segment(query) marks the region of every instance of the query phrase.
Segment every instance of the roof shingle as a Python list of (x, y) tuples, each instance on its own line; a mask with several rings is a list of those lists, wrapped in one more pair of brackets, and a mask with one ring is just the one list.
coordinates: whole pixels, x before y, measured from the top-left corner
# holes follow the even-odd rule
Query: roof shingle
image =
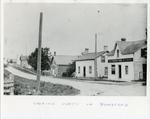
[(115, 52), (115, 50), (118, 44), (119, 50), (120, 50), (122, 55), (133, 54), (134, 53), (142, 47), (146, 45), (146, 40), (140, 40), (138, 41), (117, 41), (115, 44), (115, 46), (113, 50), (109, 53), (108, 52), (108, 56), (113, 56)]
[(74, 60), (76, 61), (80, 61), (89, 60), (93, 60), (98, 57), (104, 54), (106, 52), (104, 51), (100, 51), (102, 52), (97, 52), (97, 56), (95, 53), (96, 52), (90, 53), (88, 53), (78, 56), (78, 58)]
[(76, 60), (77, 56), (63, 55), (56, 55), (54, 58), (55, 61), (57, 65), (68, 65), (72, 63), (75, 58)]

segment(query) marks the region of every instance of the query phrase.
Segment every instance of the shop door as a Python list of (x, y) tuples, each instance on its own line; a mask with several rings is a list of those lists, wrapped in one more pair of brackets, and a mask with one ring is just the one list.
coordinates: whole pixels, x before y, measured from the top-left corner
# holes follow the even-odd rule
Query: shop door
[(86, 67), (84, 65), (83, 70), (83, 76), (86, 77)]
[(118, 71), (119, 75), (119, 78), (122, 78), (122, 74), (121, 76), (122, 72), (121, 69), (121, 65), (118, 65), (118, 69), (119, 73)]

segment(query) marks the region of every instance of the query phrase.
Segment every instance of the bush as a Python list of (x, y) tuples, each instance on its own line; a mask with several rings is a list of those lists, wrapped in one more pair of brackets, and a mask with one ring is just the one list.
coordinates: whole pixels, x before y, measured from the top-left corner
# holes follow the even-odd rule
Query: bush
[(67, 77), (67, 72), (64, 72), (62, 75), (62, 77)]
[(8, 64), (4, 64), (4, 68), (7, 68), (8, 66)]
[(141, 86), (146, 86), (146, 82), (145, 82), (141, 84), (143, 85)]
[(18, 95), (22, 94), (21, 90), (22, 88), (20, 84), (14, 84), (14, 95)]

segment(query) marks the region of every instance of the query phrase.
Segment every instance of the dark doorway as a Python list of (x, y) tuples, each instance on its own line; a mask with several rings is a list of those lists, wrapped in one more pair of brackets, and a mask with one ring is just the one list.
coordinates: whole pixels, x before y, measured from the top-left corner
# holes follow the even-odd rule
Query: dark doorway
[(119, 75), (119, 79), (120, 78), (122, 77), (121, 73), (122, 75), (121, 66), (122, 65), (118, 65), (118, 69), (119, 73), (118, 71)]
[(145, 64), (143, 64), (143, 79), (146, 80), (146, 78), (147, 72), (146, 74), (147, 70), (147, 65)]
[(84, 65), (83, 70), (83, 76), (86, 77), (86, 67)]

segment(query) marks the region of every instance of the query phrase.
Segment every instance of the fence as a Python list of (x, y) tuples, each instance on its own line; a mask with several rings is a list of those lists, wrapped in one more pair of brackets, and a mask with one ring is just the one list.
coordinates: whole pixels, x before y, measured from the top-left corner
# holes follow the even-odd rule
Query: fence
[(4, 77), (4, 95), (13, 95), (14, 93), (14, 75), (9, 73), (9, 74), (6, 75), (5, 73)]

